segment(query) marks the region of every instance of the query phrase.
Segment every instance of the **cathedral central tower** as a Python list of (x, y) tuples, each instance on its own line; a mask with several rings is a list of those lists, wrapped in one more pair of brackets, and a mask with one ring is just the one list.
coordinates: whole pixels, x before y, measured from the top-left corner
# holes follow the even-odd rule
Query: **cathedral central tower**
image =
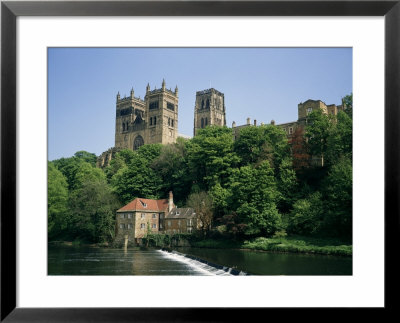
[(194, 137), (198, 132), (198, 130), (204, 128), (209, 125), (225, 126), (226, 122), (225, 109), (224, 94), (218, 91), (213, 88), (205, 90), (196, 92), (196, 97), (194, 113)]

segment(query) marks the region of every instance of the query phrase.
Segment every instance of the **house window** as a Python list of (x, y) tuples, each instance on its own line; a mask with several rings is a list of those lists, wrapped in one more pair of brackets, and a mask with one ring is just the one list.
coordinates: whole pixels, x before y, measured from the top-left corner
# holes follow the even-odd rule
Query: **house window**
[(152, 228), (156, 228), (157, 227), (156, 224), (152, 224)]
[(160, 223), (159, 228), (162, 229), (163, 228), (162, 223)]
[(127, 226), (128, 229), (132, 229), (133, 225), (132, 227), (132, 224), (129, 223)]
[(152, 215), (153, 220), (154, 219), (156, 219), (156, 214), (154, 212)]
[(160, 214), (160, 219), (163, 219), (164, 217), (164, 215), (162, 214)]
[(289, 134), (292, 134), (293, 132), (293, 127), (290, 127), (289, 130)]
[(308, 108), (307, 109), (307, 115), (308, 115), (312, 112), (312, 108), (310, 107)]
[(120, 219), (124, 219), (125, 217), (125, 215), (124, 214), (120, 214)]
[(181, 221), (179, 219), (178, 224), (179, 227), (181, 225)]
[(120, 228), (123, 229), (124, 229), (125, 225), (124, 224), (120, 224)]
[(168, 226), (171, 226), (171, 221), (168, 221)]
[(176, 211), (176, 215), (180, 215), (180, 212), (178, 211)]
[(141, 213), (141, 219), (144, 219), (145, 217), (145, 213)]
[(187, 230), (188, 233), (192, 233), (192, 227), (188, 227)]
[(128, 213), (128, 219), (131, 219), (132, 217), (132, 213)]
[(141, 225), (141, 229), (145, 229), (145, 225), (146, 226), (143, 222)]

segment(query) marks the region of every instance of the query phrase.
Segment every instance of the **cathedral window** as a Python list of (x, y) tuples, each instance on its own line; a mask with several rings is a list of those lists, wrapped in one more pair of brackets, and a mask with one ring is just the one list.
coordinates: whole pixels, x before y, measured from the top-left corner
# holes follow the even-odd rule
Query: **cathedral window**
[(205, 126), (207, 126), (208, 122), (206, 117), (205, 120)]
[(154, 118), (154, 125), (156, 125), (156, 115)]
[(144, 142), (143, 138), (140, 135), (136, 137), (134, 141), (134, 150), (136, 150), (141, 146), (145, 143)]
[(201, 107), (202, 110), (204, 107), (204, 100), (202, 100)]
[(167, 102), (167, 109), (172, 110), (170, 111), (174, 111), (174, 104), (173, 104), (169, 102)]
[(150, 125), (152, 125), (153, 118), (151, 116), (150, 119)]
[(168, 118), (168, 126), (172, 125), (171, 124), (171, 120), (172, 119)]
[(174, 127), (174, 120), (172, 118), (171, 122), (171, 126)]
[(201, 128), (204, 128), (204, 120), (205, 119), (201, 118)]
[(125, 123), (122, 123), (122, 131), (125, 131)]
[(158, 109), (159, 107), (159, 103), (158, 101), (154, 101), (153, 103), (152, 101), (149, 105), (149, 110)]
[(210, 103), (209, 99), (207, 99), (206, 106), (207, 109), (210, 108)]

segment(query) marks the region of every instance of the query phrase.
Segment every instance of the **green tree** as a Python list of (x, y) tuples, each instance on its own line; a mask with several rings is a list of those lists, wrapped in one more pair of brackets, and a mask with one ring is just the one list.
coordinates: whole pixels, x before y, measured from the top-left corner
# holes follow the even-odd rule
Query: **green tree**
[(231, 178), (230, 188), (231, 192), (229, 205), (232, 211), (237, 214), (239, 223), (245, 224), (245, 234), (250, 235), (273, 235), (277, 230), (281, 229), (282, 225), (281, 217), (276, 206), (278, 195), (274, 173), (267, 160), (255, 168), (251, 166), (244, 166), (239, 169), (235, 169)]
[(78, 158), (78, 159), (88, 163), (92, 165), (92, 166), (96, 166), (97, 157), (94, 153), (90, 153), (86, 151), (79, 151), (74, 154), (74, 157)]
[(332, 167), (323, 183), (323, 187), (325, 198), (326, 211), (324, 221), (325, 231), (333, 235), (349, 239), (352, 237), (352, 161), (347, 158), (342, 158)]
[(212, 199), (207, 192), (202, 191), (202, 192), (190, 194), (187, 201), (187, 205), (195, 210), (196, 215), (199, 222), (200, 227), (204, 234), (210, 230), (211, 228), (213, 217), (213, 208)]
[(353, 104), (353, 93), (349, 94), (351, 95), (346, 95), (342, 100), (343, 105), (344, 103), (345, 109), (344, 111), (348, 114), (350, 118), (352, 118)]
[(48, 236), (49, 240), (54, 239), (61, 235), (67, 227), (68, 223), (68, 187), (66, 179), (64, 175), (56, 168), (52, 162), (48, 162)]
[(349, 115), (344, 112), (340, 111), (337, 116), (336, 123), (331, 127), (330, 135), (327, 140), (326, 156), (326, 160), (328, 165), (334, 165), (339, 159), (344, 158), (352, 159), (352, 120)]
[(233, 139), (232, 130), (226, 127), (210, 126), (200, 130), (196, 136), (188, 142), (187, 149), (189, 170), (194, 181), (201, 190), (207, 190), (218, 182), (224, 185), (228, 180), (233, 168), (237, 164), (239, 160), (237, 156), (233, 151)]
[(281, 128), (271, 125), (265, 125), (258, 127), (246, 127), (240, 130), (240, 135), (234, 144), (234, 150), (241, 159), (241, 165), (259, 164), (266, 160), (268, 160), (273, 168), (277, 171), (282, 161), (290, 156), (290, 146), (289, 146), (286, 134)]
[(112, 192), (105, 178), (90, 177), (83, 182), (80, 188), (74, 191), (71, 195), (70, 204), (71, 218), (70, 233), (73, 237), (87, 241), (94, 242), (99, 242), (112, 241), (114, 237), (115, 227), (115, 211), (121, 206), (116, 197)]
[(160, 156), (153, 160), (150, 166), (162, 179), (162, 195), (167, 196), (169, 191), (173, 191), (175, 198), (175, 204), (180, 205), (184, 204), (189, 194), (192, 182), (189, 172), (188, 164), (186, 156), (186, 147), (187, 141), (181, 138), (178, 138), (175, 144), (164, 145), (161, 150)]
[(324, 166), (324, 160), (328, 145), (328, 140), (330, 136), (333, 124), (333, 116), (325, 114), (322, 110), (318, 109), (311, 112), (308, 117), (307, 122), (306, 131), (306, 135), (308, 148), (312, 156), (317, 157), (321, 157), (322, 162), (322, 166)]
[(138, 154), (135, 154), (132, 160), (125, 166), (118, 170), (118, 171), (111, 179), (111, 185), (121, 202), (125, 204), (137, 197), (150, 198), (154, 198), (156, 199), (161, 197), (162, 179), (153, 169), (149, 167), (149, 161)]
[(321, 193), (315, 192), (304, 199), (300, 199), (295, 202), (292, 210), (289, 215), (288, 231), (292, 233), (306, 235), (314, 234), (319, 232), (322, 224), (324, 211)]

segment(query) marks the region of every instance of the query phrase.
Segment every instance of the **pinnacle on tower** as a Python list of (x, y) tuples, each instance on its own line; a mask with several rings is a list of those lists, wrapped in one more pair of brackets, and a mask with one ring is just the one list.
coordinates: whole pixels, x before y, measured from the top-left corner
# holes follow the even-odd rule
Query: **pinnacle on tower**
[(166, 83), (165, 85), (165, 81), (163, 78), (162, 86), (162, 90), (166, 90), (165, 89)]
[(131, 94), (131, 98), (135, 97), (134, 96), (134, 90), (132, 86), (130, 93)]
[(117, 97), (117, 103), (120, 99), (120, 94), (118, 90)]
[(176, 97), (178, 94), (178, 88), (176, 84), (175, 93)]
[(146, 93), (150, 91), (150, 87), (149, 82), (146, 87)]

